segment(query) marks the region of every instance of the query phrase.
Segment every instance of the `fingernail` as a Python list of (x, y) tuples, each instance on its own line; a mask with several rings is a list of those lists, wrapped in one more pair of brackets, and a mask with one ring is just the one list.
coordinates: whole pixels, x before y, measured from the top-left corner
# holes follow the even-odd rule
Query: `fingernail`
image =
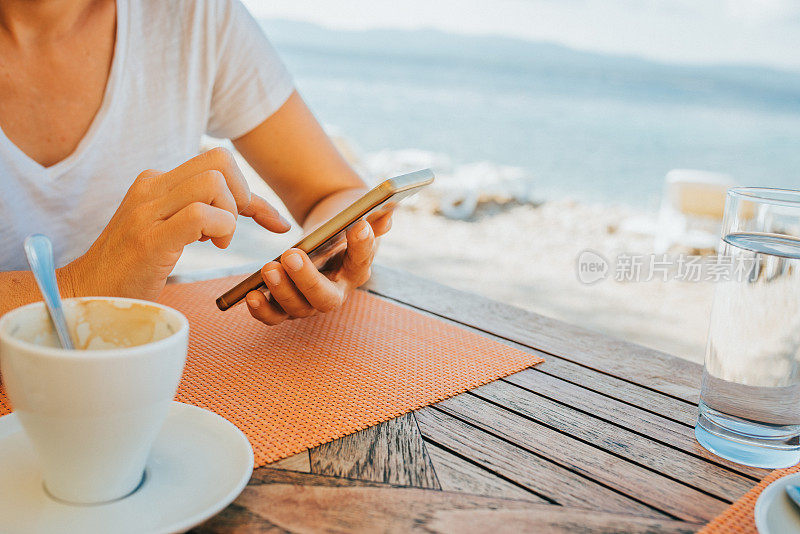
[(270, 285), (275, 285), (279, 284), (280, 280), (280, 276), (277, 270), (278, 269), (271, 269), (266, 272), (266, 278)]
[(358, 232), (356, 236), (359, 240), (365, 240), (369, 236), (370, 230), (370, 226), (369, 224), (365, 224), (363, 229)]
[(291, 222), (289, 221), (285, 218), (283, 216), (279, 215), (280, 219), (280, 221), (284, 223), (285, 226), (290, 227), (291, 227)]
[(260, 304), (258, 299), (254, 295), (250, 295), (247, 299), (249, 305), (253, 308), (258, 308), (259, 304)]
[(297, 271), (301, 269), (303, 265), (303, 261), (299, 254), (293, 252), (287, 255), (284, 260), (284, 264), (290, 269), (294, 271)]

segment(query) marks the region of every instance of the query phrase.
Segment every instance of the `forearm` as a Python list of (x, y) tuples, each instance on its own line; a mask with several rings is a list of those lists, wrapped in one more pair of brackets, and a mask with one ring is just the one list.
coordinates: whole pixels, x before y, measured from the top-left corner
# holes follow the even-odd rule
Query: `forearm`
[[(42, 300), (41, 295), (31, 271), (8, 271), (0, 273), (0, 316), (13, 309), (23, 305)], [(56, 270), (56, 276), (62, 297), (66, 298), (80, 296), (75, 288), (73, 273), (74, 269), (70, 265)]]
[(306, 229), (329, 218), (355, 199), (367, 186), (338, 151), (298, 94), (294, 93), (280, 109), (253, 130), (233, 141), (234, 145), (258, 174), (282, 200), (294, 219)]

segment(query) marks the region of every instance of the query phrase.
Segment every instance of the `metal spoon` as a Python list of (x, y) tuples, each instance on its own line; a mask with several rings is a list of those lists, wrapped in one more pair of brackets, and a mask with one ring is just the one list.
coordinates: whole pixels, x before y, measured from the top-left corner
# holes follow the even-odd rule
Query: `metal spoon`
[(63, 311), (62, 302), (56, 280), (52, 244), (47, 236), (40, 234), (32, 234), (25, 239), (24, 244), (25, 253), (35, 279), (42, 294), (51, 319), (55, 327), (59, 339), (63, 348), (73, 350), (74, 346), (68, 329)]

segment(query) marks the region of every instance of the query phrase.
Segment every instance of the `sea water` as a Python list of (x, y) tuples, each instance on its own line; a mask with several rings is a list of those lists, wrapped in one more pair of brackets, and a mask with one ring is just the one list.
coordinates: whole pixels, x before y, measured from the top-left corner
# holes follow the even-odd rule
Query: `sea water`
[(794, 188), (800, 176), (800, 72), (784, 72), (740, 66), (670, 65), (634, 58), (592, 54), (541, 43), (532, 43), (493, 36), (461, 36), (428, 31), (400, 31), (348, 32), (273, 20), (264, 22), (266, 33), (281, 53), (301, 92), (321, 121), (360, 147), (367, 167), (365, 175), (383, 177), (432, 166), (437, 176), (436, 187), (450, 184), (483, 190), (513, 186), (512, 195), (522, 202), (532, 195), (538, 200), (568, 197), (581, 201), (623, 203), (656, 209), (663, 192), (665, 174), (673, 168), (693, 168), (730, 173), (739, 184)]
[(733, 233), (724, 237), (721, 255), (731, 261), (728, 276), (718, 283), (715, 292), (702, 384), (700, 410), (696, 433), (698, 440), (711, 451), (738, 462), (763, 467), (785, 467), (800, 462), (800, 302), (800, 239), (783, 235), (760, 233)]

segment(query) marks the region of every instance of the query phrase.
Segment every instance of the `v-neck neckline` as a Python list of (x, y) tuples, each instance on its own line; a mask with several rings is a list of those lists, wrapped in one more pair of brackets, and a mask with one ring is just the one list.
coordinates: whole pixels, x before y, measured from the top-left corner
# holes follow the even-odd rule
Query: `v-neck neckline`
[(0, 146), (5, 146), (12, 154), (17, 161), (32, 171), (48, 178), (54, 179), (71, 169), (83, 156), (89, 149), (106, 122), (112, 108), (117, 99), (118, 89), (124, 73), (124, 63), (127, 50), (129, 14), (127, 0), (116, 0), (116, 25), (114, 51), (111, 66), (100, 107), (97, 111), (88, 129), (76, 147), (68, 156), (52, 165), (44, 166), (32, 158), (7, 137), (0, 124)]

